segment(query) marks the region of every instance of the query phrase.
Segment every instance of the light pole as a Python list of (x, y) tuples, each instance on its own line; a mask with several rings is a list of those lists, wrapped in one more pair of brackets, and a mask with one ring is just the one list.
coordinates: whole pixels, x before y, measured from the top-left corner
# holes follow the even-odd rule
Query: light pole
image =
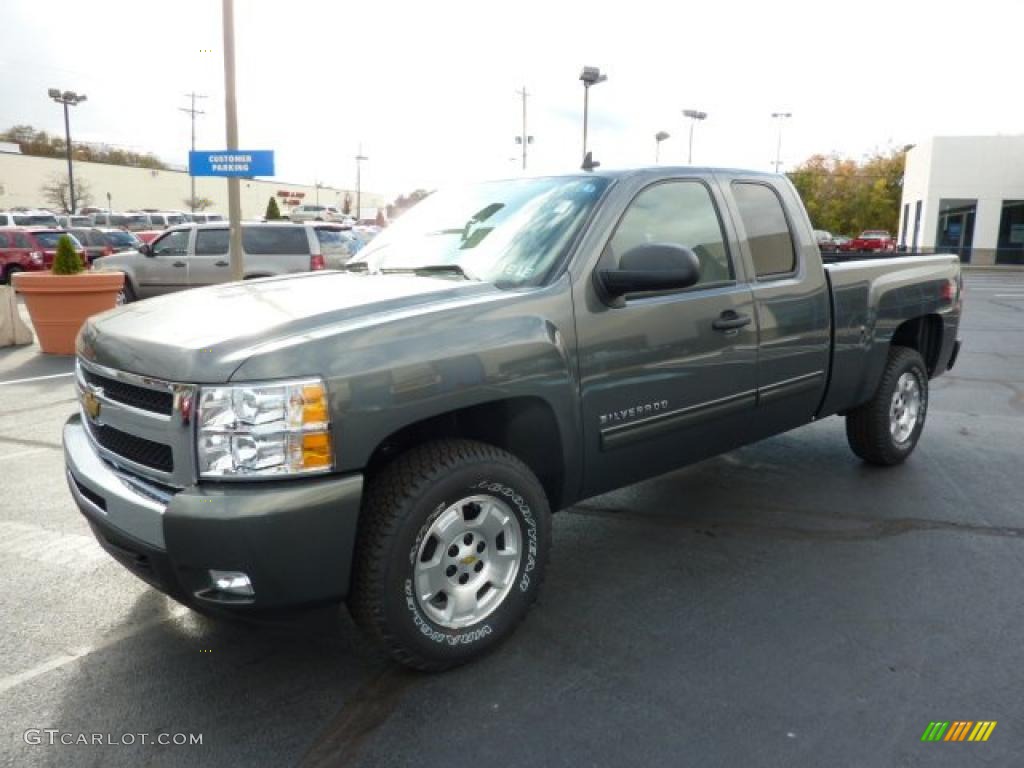
[(356, 192), (356, 218), (357, 224), (361, 217), (361, 163), (370, 159), (362, 154), (362, 149), (360, 144), (358, 153), (355, 157), (357, 165)]
[(670, 134), (664, 131), (660, 131), (655, 134), (656, 148), (656, 155), (655, 162), (657, 165), (660, 161), (660, 146), (661, 142), (669, 138), (670, 138)]
[(683, 110), (684, 117), (690, 118), (691, 122), (689, 132), (688, 155), (688, 164), (692, 164), (692, 153), (694, 126), (698, 120), (705, 120), (708, 116), (707, 112), (689, 109)]
[(112, 213), (112, 197), (110, 192), (106, 192), (106, 196), (108, 203), (108, 225), (110, 224), (109, 217)]
[(69, 201), (70, 207), (69, 214), (74, 214), (76, 208), (75, 203), (75, 197), (72, 162), (72, 149), (70, 135), (68, 106), (74, 106), (87, 100), (87, 96), (83, 94), (79, 95), (71, 91), (62, 91), (52, 88), (47, 90), (49, 97), (55, 102), (63, 105), (66, 134), (66, 146), (69, 182)]
[(601, 73), (598, 67), (586, 66), (582, 70), (579, 79), (584, 83), (584, 103), (583, 126), (583, 150), (582, 155), (584, 162), (586, 161), (587, 151), (588, 119), (589, 96), (589, 88), (594, 85), (598, 84), (607, 80), (607, 75)]
[(778, 173), (781, 165), (781, 144), (783, 120), (792, 117), (792, 113), (786, 112), (772, 112), (772, 118), (779, 120), (776, 158), (774, 163), (775, 167), (775, 173)]
[(527, 134), (527, 99), (529, 95), (525, 86), (522, 90), (515, 92), (522, 97), (522, 131), (521, 135), (515, 138), (515, 143), (522, 145), (521, 157), (523, 170), (527, 169), (527, 145), (533, 143), (533, 137)]
[(320, 189), (324, 187), (323, 183), (319, 181), (315, 181), (315, 203), (319, 206), (319, 197)]

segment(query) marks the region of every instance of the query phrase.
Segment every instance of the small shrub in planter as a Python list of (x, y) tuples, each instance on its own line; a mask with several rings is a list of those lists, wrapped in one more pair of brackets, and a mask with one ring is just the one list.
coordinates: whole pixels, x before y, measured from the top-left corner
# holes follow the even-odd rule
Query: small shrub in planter
[(53, 274), (58, 275), (73, 275), (83, 272), (85, 268), (79, 255), (75, 250), (71, 240), (69, 236), (63, 235), (58, 240), (55, 258), (52, 267)]

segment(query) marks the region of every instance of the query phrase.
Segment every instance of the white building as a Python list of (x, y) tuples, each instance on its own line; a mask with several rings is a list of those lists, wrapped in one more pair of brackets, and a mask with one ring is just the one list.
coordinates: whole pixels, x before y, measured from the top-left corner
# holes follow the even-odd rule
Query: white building
[[(188, 210), (192, 177), (182, 170), (157, 170), (79, 161), (73, 165), (76, 185), (84, 180), (91, 192), (91, 205), (101, 208), (111, 207), (115, 211), (145, 208), (174, 211)], [(40, 189), (54, 179), (66, 179), (67, 164), (65, 159), (30, 156), (0, 148), (0, 210), (18, 207), (50, 208)], [(270, 197), (276, 198), (281, 212), (285, 217), (294, 205), (316, 203), (343, 206), (346, 195), (354, 208), (356, 197), (354, 190), (286, 183), (272, 179), (240, 179), (242, 214), (247, 220), (264, 216)], [(227, 214), (227, 179), (212, 177), (197, 177), (195, 181), (196, 197), (210, 199), (214, 204), (207, 210)], [(361, 196), (363, 207), (385, 205), (384, 196), (363, 190)]]
[(898, 236), (900, 245), (910, 250), (958, 252), (962, 261), (977, 265), (1024, 264), (1024, 135), (1012, 136), (960, 137), (934, 137), (910, 149), (907, 154)]

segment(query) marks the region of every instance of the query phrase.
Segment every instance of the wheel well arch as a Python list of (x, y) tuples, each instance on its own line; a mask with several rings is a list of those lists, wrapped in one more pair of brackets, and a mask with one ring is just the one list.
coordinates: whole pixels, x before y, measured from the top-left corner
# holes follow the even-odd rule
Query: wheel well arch
[(943, 323), (939, 315), (933, 313), (906, 320), (896, 328), (891, 341), (892, 345), (907, 347), (917, 350), (924, 359), (929, 376), (933, 375), (937, 367), (942, 346), (943, 336)]
[(367, 474), (373, 474), (401, 453), (418, 444), (436, 439), (463, 438), (481, 441), (508, 451), (526, 464), (537, 477), (547, 496), (552, 510), (559, 509), (563, 498), (566, 473), (565, 458), (559, 425), (553, 407), (541, 397), (521, 396), (491, 401), (442, 413), (405, 426), (381, 440), (372, 453), (366, 467)]

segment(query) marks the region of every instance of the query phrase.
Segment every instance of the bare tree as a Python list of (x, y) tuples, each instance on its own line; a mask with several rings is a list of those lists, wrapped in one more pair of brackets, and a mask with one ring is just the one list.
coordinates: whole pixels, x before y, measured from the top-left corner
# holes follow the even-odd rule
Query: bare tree
[[(58, 208), (67, 213), (75, 213), (72, 209), (68, 178), (67, 174), (53, 174), (47, 183), (40, 188), (40, 192), (44, 199), (51, 207)], [(79, 208), (91, 205), (92, 201), (92, 194), (91, 187), (85, 179), (77, 178), (75, 182), (75, 206)]]
[(197, 211), (202, 211), (214, 205), (214, 201), (208, 198), (197, 196), (194, 200), (191, 198), (185, 198), (183, 201), (185, 209), (193, 209)]

